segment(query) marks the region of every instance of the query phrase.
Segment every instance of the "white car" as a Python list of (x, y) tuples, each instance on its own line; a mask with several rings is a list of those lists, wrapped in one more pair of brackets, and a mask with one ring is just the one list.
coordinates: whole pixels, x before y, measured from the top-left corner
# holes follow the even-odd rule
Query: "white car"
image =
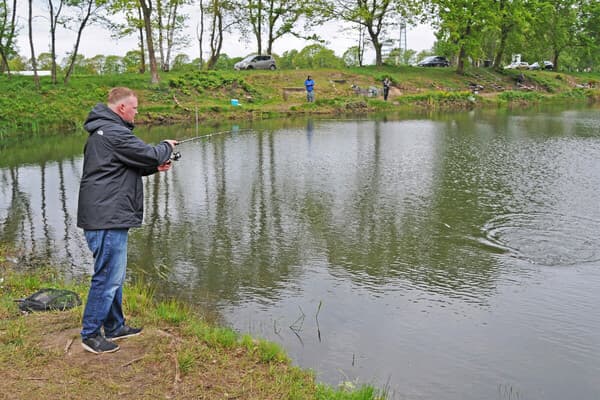
[(548, 61), (543, 61), (543, 69), (538, 62), (532, 63), (534, 64), (529, 65), (529, 69), (532, 70), (538, 70), (542, 69), (547, 70), (553, 70), (554, 68), (554, 66), (552, 62)]
[(276, 64), (274, 58), (270, 55), (250, 55), (234, 65), (234, 69), (237, 70), (265, 69), (276, 70)]
[(526, 62), (521, 61), (521, 62), (512, 63), (504, 67), (504, 69), (529, 69), (529, 64)]

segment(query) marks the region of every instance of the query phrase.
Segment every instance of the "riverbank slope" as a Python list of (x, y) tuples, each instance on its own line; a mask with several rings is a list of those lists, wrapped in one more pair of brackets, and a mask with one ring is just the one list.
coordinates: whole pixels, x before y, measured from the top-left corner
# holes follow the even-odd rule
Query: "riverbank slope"
[(103, 399), (254, 399), (258, 400), (309, 399), (369, 400), (384, 398), (374, 388), (365, 386), (356, 389), (352, 383), (345, 383), (342, 390), (316, 383), (313, 373), (292, 366), (290, 361), (278, 345), (238, 334), (230, 329), (215, 326), (190, 309), (174, 301), (158, 302), (153, 301), (152, 291), (142, 285), (125, 285), (124, 308), (130, 325), (144, 327), (143, 335), (119, 341), (121, 349), (115, 353), (94, 355), (83, 350), (79, 336), (82, 306), (64, 311), (41, 312), (22, 315), (14, 300), (26, 297), (44, 286), (75, 291), (85, 301), (88, 284), (84, 282), (63, 282), (52, 269), (40, 265), (15, 268), (16, 258), (0, 247), (0, 374), (2, 378), (0, 399)]
[[(43, 135), (50, 127), (69, 132), (81, 129), (82, 122), (93, 105), (105, 100), (108, 90), (115, 86), (128, 86), (138, 93), (140, 100), (140, 112), (136, 120), (138, 124), (159, 124), (189, 121), (261, 119), (272, 117), (285, 117), (298, 114), (352, 114), (394, 110), (404, 108), (449, 109), (467, 109), (475, 107), (523, 105), (548, 101), (600, 101), (600, 74), (568, 74), (550, 71), (526, 71), (506, 70), (498, 73), (490, 69), (472, 69), (460, 76), (453, 68), (424, 68), (403, 66), (399, 67), (369, 67), (339, 70), (208, 71), (171, 72), (161, 74), (161, 84), (151, 86), (148, 75), (130, 74), (95, 76), (75, 76), (68, 86), (52, 85), (49, 77), (41, 77), (41, 90), (35, 89), (32, 78), (24, 76), (1, 77), (0, 89), (5, 95), (0, 97), (0, 135), (7, 136), (35, 133)], [(309, 73), (315, 81), (316, 102), (306, 103), (303, 83)], [(388, 101), (383, 101), (381, 83), (385, 76), (391, 78), (392, 84)], [(524, 80), (519, 81), (518, 77), (522, 72)], [(232, 105), (232, 99), (237, 100), (237, 105)]]

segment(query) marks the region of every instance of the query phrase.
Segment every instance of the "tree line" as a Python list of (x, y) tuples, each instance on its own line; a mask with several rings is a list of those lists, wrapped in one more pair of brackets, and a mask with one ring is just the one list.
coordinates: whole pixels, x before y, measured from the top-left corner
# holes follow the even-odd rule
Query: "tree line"
[[(53, 83), (57, 82), (60, 69), (65, 85), (84, 60), (77, 52), (87, 27), (96, 23), (109, 28), (115, 37), (136, 35), (139, 48), (130, 52), (117, 63), (109, 55), (102, 60), (102, 71), (125, 70), (149, 71), (153, 83), (159, 83), (159, 70), (166, 71), (192, 62), (197, 69), (221, 69), (231, 59), (222, 52), (224, 37), (236, 32), (253, 44), (256, 54), (272, 54), (273, 44), (288, 35), (314, 41), (301, 51), (291, 50), (281, 55), (280, 65), (293, 64), (290, 60), (297, 56), (298, 63), (307, 62), (298, 54), (304, 52), (314, 62), (314, 57), (323, 57), (329, 65), (364, 65), (365, 48), (374, 50), (376, 66), (386, 62), (384, 49), (385, 40), (394, 37), (401, 27), (427, 23), (434, 27), (436, 42), (430, 52), (451, 58), (460, 74), (468, 66), (485, 60), (496, 69), (508, 63), (513, 52), (521, 54), (529, 61), (551, 60), (557, 69), (585, 71), (598, 70), (600, 58), (600, 2), (595, 0), (266, 0), (27, 0), (28, 15), (25, 22), (16, 16), (17, 6), (26, 0), (0, 0), (0, 71), (10, 74), (20, 56), (14, 40), (21, 29), (27, 30), (29, 39), (28, 63), (34, 74), (34, 79), (39, 86), (39, 66), (50, 69)], [(339, 21), (352, 28), (357, 44), (348, 49), (341, 60), (327, 53), (323, 38), (316, 34), (317, 28), (327, 21)], [(50, 41), (49, 52), (37, 55), (32, 36), (34, 1), (46, 12)], [(60, 29), (73, 33), (73, 49), (65, 61), (57, 62), (56, 37)], [(197, 43), (199, 54), (208, 56), (191, 61), (177, 51), (192, 40)], [(410, 49), (395, 48), (395, 62), (410, 62), (415, 56)], [(185, 35), (186, 28), (196, 21), (195, 39)], [(87, 60), (88, 67), (94, 64), (94, 60)]]

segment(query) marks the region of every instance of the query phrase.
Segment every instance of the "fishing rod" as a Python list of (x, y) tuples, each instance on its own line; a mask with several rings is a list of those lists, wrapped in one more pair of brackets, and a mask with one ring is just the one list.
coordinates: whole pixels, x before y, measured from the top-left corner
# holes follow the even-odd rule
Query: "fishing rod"
[[(177, 139), (177, 145), (179, 145), (196, 140), (201, 139), (209, 138), (213, 136), (220, 135), (228, 133), (235, 131), (236, 133), (245, 131), (249, 131), (253, 129), (233, 130), (214, 132), (203, 135), (199, 135), (194, 137), (182, 139), (181, 140)], [(180, 151), (174, 151), (171, 156), (171, 160), (178, 161), (182, 156)]]

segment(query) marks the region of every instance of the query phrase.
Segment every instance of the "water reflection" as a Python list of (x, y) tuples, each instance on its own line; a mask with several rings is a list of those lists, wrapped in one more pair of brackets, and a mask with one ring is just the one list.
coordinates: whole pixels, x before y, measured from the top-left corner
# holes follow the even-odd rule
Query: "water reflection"
[[(161, 296), (175, 296), (219, 313), (226, 324), (282, 342), (297, 363), (317, 370), (320, 378), (334, 384), (343, 379), (373, 381), (382, 387), (389, 378), (390, 388), (402, 398), (490, 398), (502, 384), (532, 394), (548, 386), (561, 396), (557, 375), (575, 384), (579, 399), (599, 390), (589, 377), (600, 372), (597, 331), (600, 321), (592, 307), (599, 299), (600, 276), (592, 267), (600, 260), (598, 236), (600, 176), (598, 172), (600, 118), (597, 111), (498, 113), (487, 110), (470, 113), (328, 121), (318, 119), (253, 122), (235, 129), (221, 126), (203, 127), (200, 133), (231, 131), (180, 145), (183, 157), (170, 172), (145, 178), (145, 225), (132, 231), (130, 242), (130, 277), (153, 284)], [(33, 137), (27, 152), (11, 148), (0, 169), (0, 241), (14, 243), (33, 253), (64, 263), (66, 275), (91, 272), (91, 261), (81, 233), (74, 225), (84, 137), (65, 139), (64, 149), (52, 138), (46, 146)], [(155, 142), (164, 137), (195, 137), (198, 127), (157, 127), (139, 133), (148, 141)], [(558, 360), (570, 359), (572, 374), (566, 375)], [(548, 343), (558, 349), (557, 360), (545, 354)], [(459, 389), (467, 381), (472, 386), (469, 394)]]

